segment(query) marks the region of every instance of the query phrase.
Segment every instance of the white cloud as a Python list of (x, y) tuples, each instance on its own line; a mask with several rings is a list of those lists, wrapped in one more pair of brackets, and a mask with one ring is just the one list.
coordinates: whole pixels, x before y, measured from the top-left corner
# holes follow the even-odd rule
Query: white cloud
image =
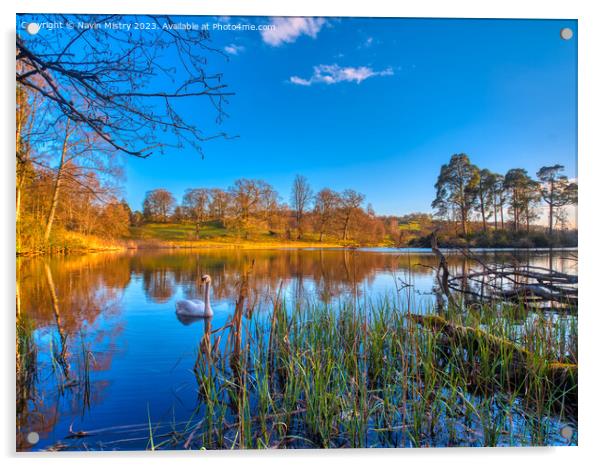
[(232, 55), (237, 55), (245, 50), (244, 46), (240, 46), (235, 44), (231, 44), (224, 47), (224, 51), (229, 54)]
[(310, 86), (312, 84), (311, 81), (301, 78), (297, 76), (294, 76), (290, 77), (290, 82), (294, 84), (306, 86)]
[(300, 35), (307, 35), (315, 39), (318, 33), (326, 22), (323, 18), (309, 18), (293, 17), (291, 18), (273, 18), (269, 23), (275, 27), (273, 29), (261, 31), (261, 35), (264, 42), (272, 46), (279, 46), (284, 43), (293, 43)]
[(394, 74), (391, 68), (380, 71), (376, 71), (369, 67), (364, 66), (356, 67), (343, 67), (336, 64), (332, 65), (322, 65), (314, 66), (313, 73), (310, 78), (302, 78), (298, 76), (293, 76), (289, 79), (291, 83), (299, 85), (308, 86), (317, 83), (335, 84), (342, 82), (355, 82), (358, 84), (369, 78), (379, 76), (389, 76)]

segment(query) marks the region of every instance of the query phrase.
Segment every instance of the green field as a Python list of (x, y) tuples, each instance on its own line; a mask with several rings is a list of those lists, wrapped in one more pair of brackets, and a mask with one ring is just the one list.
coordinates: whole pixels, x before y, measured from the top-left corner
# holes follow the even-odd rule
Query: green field
[(197, 237), (194, 225), (185, 223), (180, 224), (166, 223), (151, 223), (136, 227), (131, 227), (130, 232), (133, 239), (154, 239), (168, 241), (185, 241), (222, 238), (228, 237), (232, 238), (233, 234), (226, 229), (216, 224), (207, 224), (202, 226)]
[(325, 237), (321, 243), (317, 234), (306, 233), (302, 240), (288, 239), (279, 234), (274, 233), (267, 230), (254, 230), (246, 232), (241, 232), (225, 228), (216, 222), (208, 222), (199, 227), (198, 234), (194, 224), (190, 223), (150, 223), (130, 228), (130, 239), (138, 245), (156, 246), (193, 247), (234, 245), (238, 247), (275, 247), (279, 246), (304, 247), (330, 247), (351, 246), (351, 242), (347, 244), (338, 239)]

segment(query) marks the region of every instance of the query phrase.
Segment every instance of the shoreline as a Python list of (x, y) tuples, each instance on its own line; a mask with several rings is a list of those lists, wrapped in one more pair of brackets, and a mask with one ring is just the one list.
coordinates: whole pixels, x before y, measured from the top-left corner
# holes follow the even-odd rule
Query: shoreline
[[(296, 242), (236, 242), (231, 243), (221, 242), (170, 242), (139, 240), (126, 240), (123, 244), (104, 247), (95, 247), (87, 249), (75, 248), (52, 252), (44, 251), (28, 251), (15, 253), (17, 258), (59, 256), (117, 252), (156, 251), (226, 250), (316, 250), (320, 249), (329, 250), (341, 250), (365, 252), (398, 253), (432, 253), (431, 248), (412, 247), (408, 246), (402, 247), (376, 245), (370, 246), (343, 245), (334, 243)], [(441, 251), (452, 253), (467, 251), (486, 253), (507, 252), (517, 251), (524, 252), (569, 251), (578, 251), (578, 246), (564, 246), (547, 248), (537, 247), (498, 247), (489, 248), (477, 247), (462, 248), (458, 247), (440, 247)]]

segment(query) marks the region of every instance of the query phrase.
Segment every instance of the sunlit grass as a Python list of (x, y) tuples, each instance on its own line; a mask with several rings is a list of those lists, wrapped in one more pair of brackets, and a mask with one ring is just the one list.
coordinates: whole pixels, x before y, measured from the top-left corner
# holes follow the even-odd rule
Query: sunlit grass
[(127, 244), (131, 247), (227, 247), (250, 248), (291, 247), (336, 247), (349, 246), (350, 242), (344, 242), (334, 237), (329, 237), (320, 242), (319, 235), (312, 233), (307, 233), (302, 240), (288, 239), (267, 230), (258, 229), (242, 232), (225, 228), (216, 222), (206, 222), (197, 230), (193, 223), (150, 223), (137, 227), (130, 227), (131, 239)]
[(116, 251), (125, 249), (125, 243), (121, 240), (117, 239), (103, 238), (97, 236), (84, 234), (72, 231), (56, 228), (51, 235), (48, 242), (44, 242), (39, 234), (20, 234), (17, 250), (17, 255), (37, 255), (78, 253), (98, 251), (108, 251), (112, 250)]

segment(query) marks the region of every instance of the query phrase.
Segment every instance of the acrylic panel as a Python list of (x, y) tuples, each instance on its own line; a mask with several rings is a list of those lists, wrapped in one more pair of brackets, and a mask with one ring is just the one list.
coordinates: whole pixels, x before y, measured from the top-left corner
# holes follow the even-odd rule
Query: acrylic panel
[(17, 14), (16, 65), (16, 419), (17, 451), (563, 446), (577, 444), (578, 305), (577, 278), (577, 20), (165, 16), (129, 15)]

